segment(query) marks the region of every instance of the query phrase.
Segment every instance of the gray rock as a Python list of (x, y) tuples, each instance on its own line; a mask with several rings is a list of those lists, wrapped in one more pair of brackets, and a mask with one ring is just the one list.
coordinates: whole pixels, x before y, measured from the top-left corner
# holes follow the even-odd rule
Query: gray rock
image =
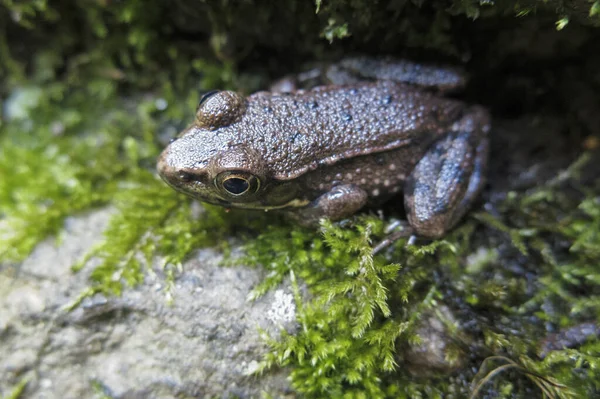
[[(410, 373), (418, 377), (450, 374), (461, 369), (466, 363), (468, 359), (467, 357), (456, 343), (458, 337), (460, 336), (462, 341), (470, 341), (465, 334), (449, 331), (448, 324), (457, 325), (458, 323), (450, 308), (442, 304), (439, 307), (439, 312), (429, 312), (423, 315), (419, 322), (416, 331), (420, 339), (420, 344), (410, 345), (402, 355)], [(464, 342), (464, 347), (468, 347), (468, 343)], [(452, 357), (452, 351), (456, 352)]]
[(0, 396), (5, 395), (24, 377), (30, 379), (23, 398), (93, 398), (98, 389), (114, 398), (237, 397), (242, 398), (259, 397), (263, 391), (279, 398), (290, 393), (285, 373), (270, 374), (259, 377), (252, 375), (267, 348), (259, 336), (259, 327), (276, 336), (280, 328), (295, 329), (294, 306), (289, 286), (284, 286), (254, 302), (247, 301), (250, 291), (263, 277), (263, 270), (243, 267), (227, 268), (218, 266), (221, 255), (210, 249), (200, 251), (183, 265), (183, 272), (177, 276), (174, 287), (167, 291), (165, 277), (157, 267), (147, 274), (144, 283), (135, 288), (126, 289), (121, 297), (106, 297), (99, 295), (85, 299), (79, 307), (70, 313), (65, 310), (89, 284), (87, 277), (93, 268), (93, 261), (75, 275), (70, 267), (100, 239), (112, 212), (103, 210), (80, 217), (68, 218), (59, 245), (56, 240), (46, 240), (20, 265), (4, 265), (0, 270)]

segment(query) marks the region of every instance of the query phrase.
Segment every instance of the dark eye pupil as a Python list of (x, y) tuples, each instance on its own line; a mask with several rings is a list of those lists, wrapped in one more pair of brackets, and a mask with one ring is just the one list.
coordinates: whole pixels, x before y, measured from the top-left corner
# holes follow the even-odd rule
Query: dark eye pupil
[(223, 186), (226, 190), (232, 194), (238, 195), (243, 193), (248, 190), (249, 184), (247, 180), (239, 178), (231, 178), (223, 181)]

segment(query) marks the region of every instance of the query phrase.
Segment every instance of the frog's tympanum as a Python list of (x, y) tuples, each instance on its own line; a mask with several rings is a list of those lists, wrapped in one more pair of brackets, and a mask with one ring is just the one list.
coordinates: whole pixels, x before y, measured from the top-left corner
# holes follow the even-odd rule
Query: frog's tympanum
[(408, 62), (361, 59), (348, 59), (322, 71), (305, 74), (305, 80), (324, 76), (335, 83), (306, 90), (296, 89), (297, 82), (283, 81), (277, 85), (279, 92), (261, 92), (245, 97), (231, 91), (210, 92), (203, 97), (197, 110), (195, 122), (164, 150), (158, 161), (158, 170), (162, 178), (175, 189), (206, 202), (229, 207), (264, 210), (284, 210), (304, 225), (314, 225), (323, 217), (338, 220), (349, 216), (367, 205), (379, 204), (402, 191), (408, 220), (414, 234), (429, 238), (440, 237), (462, 217), (482, 187), (488, 151), (489, 116), (483, 108), (443, 97), (442, 92), (465, 84), (462, 75), (455, 70), (423, 66)]

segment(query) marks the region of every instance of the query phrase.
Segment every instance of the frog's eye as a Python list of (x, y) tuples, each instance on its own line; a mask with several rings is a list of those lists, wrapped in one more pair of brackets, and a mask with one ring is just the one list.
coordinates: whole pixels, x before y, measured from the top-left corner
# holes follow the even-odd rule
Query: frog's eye
[(255, 176), (246, 172), (224, 172), (217, 176), (215, 183), (220, 189), (229, 195), (235, 197), (239, 197), (256, 192), (260, 185), (259, 179)]
[(232, 91), (212, 91), (205, 94), (201, 99), (196, 112), (196, 125), (207, 130), (215, 130), (222, 127), (228, 126), (238, 121), (246, 111), (246, 100), (240, 95)]

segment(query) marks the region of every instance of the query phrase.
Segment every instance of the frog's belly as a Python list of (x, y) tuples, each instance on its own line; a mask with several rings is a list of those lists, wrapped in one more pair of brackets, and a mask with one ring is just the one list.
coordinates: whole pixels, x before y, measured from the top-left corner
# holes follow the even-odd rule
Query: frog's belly
[(425, 149), (414, 146), (409, 146), (384, 152), (366, 155), (344, 160), (334, 165), (326, 165), (304, 175), (305, 194), (313, 199), (330, 190), (334, 186), (346, 184), (353, 184), (363, 189), (368, 195), (370, 204), (376, 204), (386, 200), (391, 196), (402, 191), (407, 177), (424, 154)]

